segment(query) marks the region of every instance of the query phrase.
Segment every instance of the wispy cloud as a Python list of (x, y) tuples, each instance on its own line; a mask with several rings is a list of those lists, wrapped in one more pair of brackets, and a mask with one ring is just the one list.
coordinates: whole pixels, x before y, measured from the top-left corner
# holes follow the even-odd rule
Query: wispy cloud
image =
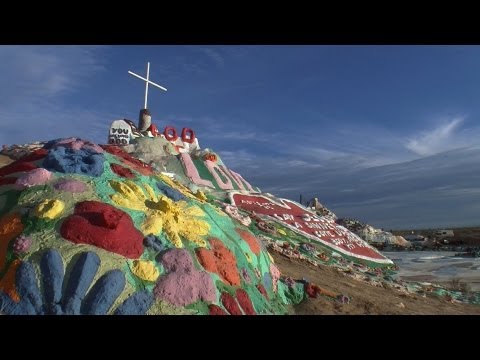
[(255, 46), (224, 46), (226, 47), (222, 47), (222, 49), (225, 53), (226, 54), (232, 56), (233, 58), (244, 59)]
[(211, 94), (224, 93), (233, 91), (244, 90), (259, 88), (265, 86), (265, 82), (260, 82), (256, 81), (254, 82), (236, 85), (232, 85), (227, 87), (217, 87), (213, 89), (207, 90), (206, 93)]
[[(464, 118), (455, 118), (450, 120), (445, 121), (435, 128), (425, 131), (408, 139), (405, 145), (406, 148), (419, 155), (424, 156), (432, 155), (444, 151), (464, 146), (469, 146), (478, 141), (478, 138), (475, 138), (471, 132), (470, 134), (459, 131), (464, 122)], [(478, 133), (478, 129), (476, 129), (475, 133)]]
[(335, 158), (347, 156), (351, 154), (344, 151), (339, 151), (327, 149), (320, 146), (300, 146), (298, 147), (293, 147), (286, 149), (291, 154), (300, 158), (307, 158), (311, 160), (320, 161), (329, 160)]
[(103, 63), (99, 62), (96, 53), (100, 48), (92, 47), (64, 46), (0, 46), (0, 62), (2, 66), (0, 70), (0, 78), (3, 82), (0, 86), (0, 104), (7, 105), (13, 103), (43, 99), (47, 99), (75, 91), (84, 85), (87, 80), (96, 73), (104, 69)]
[(249, 131), (239, 132), (235, 132), (229, 131), (231, 132), (222, 132), (221, 135), (224, 139), (233, 140), (255, 140), (261, 138), (261, 136), (255, 132)]
[(340, 165), (343, 161), (346, 166), (367, 167), (378, 166), (406, 161), (420, 157), (406, 149), (402, 139), (402, 135), (377, 125), (365, 124), (360, 125), (356, 123), (338, 122), (318, 114), (318, 124), (311, 128), (298, 128), (294, 131), (288, 133), (288, 142), (279, 147), (278, 151), (286, 156), (307, 161), (311, 164), (324, 165), (336, 163)]
[(102, 58), (98, 53), (103, 47), (81, 46), (1, 46), (0, 51), (0, 112), (0, 143), (5, 144), (11, 144), (20, 141), (29, 141), (49, 139), (54, 134), (58, 136), (75, 136), (88, 137), (99, 140), (109, 131), (107, 123), (101, 137), (98, 121), (105, 117), (97, 112), (74, 105), (67, 106), (65, 100), (66, 95), (71, 94), (86, 86), (92, 77), (105, 69)]
[(291, 167), (304, 166), (309, 164), (305, 161), (299, 160), (289, 160), (288, 162), (287, 160), (287, 165)]
[(478, 188), (479, 171), (476, 165), (480, 159), (480, 147), (472, 147), (465, 149), (458, 149), (411, 161), (368, 168), (358, 167), (350, 167), (346, 159), (335, 166), (327, 161), (321, 166), (314, 167), (314, 164), (285, 158), (272, 158), (260, 154), (256, 156), (245, 151), (241, 155), (232, 151), (222, 158), (228, 166), (234, 165), (236, 171), (240, 172), (249, 182), (267, 192), (280, 196), (296, 200), (301, 193), (305, 199), (317, 197), (328, 207), (340, 216), (353, 217), (369, 222), (377, 227), (396, 228), (420, 227), (474, 224), (477, 220), (477, 212), (472, 212), (472, 208), (480, 208), (480, 192)]
[(277, 132), (260, 133), (242, 125), (242, 120), (223, 116), (217, 117), (208, 115), (195, 117), (182, 114), (170, 114), (165, 117), (167, 123), (175, 123), (181, 126), (191, 126), (195, 131), (200, 139), (209, 143), (209, 147), (213, 147), (217, 144), (228, 141), (235, 147), (241, 142), (254, 143), (270, 143), (270, 145), (277, 143), (280, 139), (282, 135)]
[(226, 59), (228, 56), (232, 56), (232, 52), (224, 51), (224, 47), (218, 46), (205, 46), (193, 45), (189, 45), (185, 47), (197, 55), (192, 62), (190, 57), (188, 63), (194, 63), (203, 67), (208, 64), (212, 64), (219, 68), (225, 67)]
[(248, 172), (252, 171), (252, 169), (256, 169), (261, 165), (258, 161), (258, 157), (254, 154), (245, 149), (235, 150), (237, 151), (221, 150), (220, 148), (217, 152), (226, 166), (234, 170), (241, 169)]
[(207, 47), (202, 47), (198, 49), (202, 52), (212, 61), (218, 66), (220, 67), (224, 67), (225, 65), (225, 59), (223, 55), (217, 50), (213, 48)]
[(8, 121), (0, 121), (0, 144), (28, 143), (28, 142), (49, 140), (53, 138), (68, 137), (79, 137), (101, 143), (106, 143), (110, 124), (107, 119), (115, 118), (104, 113), (87, 109), (77, 108), (66, 109), (61, 106), (57, 106), (52, 104), (44, 104), (36, 107), (26, 106), (18, 111), (0, 110), (0, 119), (8, 119)]
[[(474, 201), (480, 201), (478, 186), (479, 174), (474, 164), (480, 161), (480, 146), (475, 147), (480, 131), (478, 126), (466, 127), (463, 119), (456, 118), (429, 132), (415, 135), (391, 133), (383, 129), (370, 126), (349, 129), (338, 125), (338, 129), (328, 128), (314, 135), (298, 132), (289, 134), (288, 141), (280, 136), (267, 138), (262, 144), (264, 151), (249, 146), (239, 150), (231, 148), (227, 144), (216, 148), (227, 165), (240, 173), (251, 183), (266, 192), (296, 200), (301, 193), (304, 198), (319, 197), (323, 203), (341, 216), (355, 217), (379, 227), (396, 228), (407, 227), (438, 226), (457, 223), (461, 225), (475, 222), (472, 210), (475, 206)], [(419, 135), (428, 146), (416, 148), (416, 152), (404, 146), (412, 139), (421, 140)], [(257, 132), (252, 131), (250, 135), (243, 136), (245, 146), (255, 144), (248, 139), (256, 136)], [(215, 149), (216, 138), (211, 138), (208, 142)], [(444, 209), (455, 209), (456, 216)], [(232, 146), (238, 146), (239, 141), (233, 141)]]

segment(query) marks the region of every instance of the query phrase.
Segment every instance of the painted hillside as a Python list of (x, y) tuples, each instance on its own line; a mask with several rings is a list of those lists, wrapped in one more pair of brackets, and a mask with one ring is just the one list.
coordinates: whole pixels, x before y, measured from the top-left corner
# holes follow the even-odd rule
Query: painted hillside
[(261, 193), (240, 175), (227, 168), (217, 154), (207, 149), (183, 153), (163, 138), (144, 138), (128, 146), (98, 145), (75, 137), (20, 147), (6, 147), (2, 152), (17, 160), (0, 169), (0, 312), (6, 314), (286, 314), (289, 306), (305, 299), (307, 286), (302, 282), (282, 277), (265, 247), (279, 247), (286, 249), (293, 244), (302, 245), (299, 254), (312, 262), (327, 263), (339, 258), (378, 268), (390, 266), (391, 262), (356, 236), (327, 217), (320, 217), (298, 204)]

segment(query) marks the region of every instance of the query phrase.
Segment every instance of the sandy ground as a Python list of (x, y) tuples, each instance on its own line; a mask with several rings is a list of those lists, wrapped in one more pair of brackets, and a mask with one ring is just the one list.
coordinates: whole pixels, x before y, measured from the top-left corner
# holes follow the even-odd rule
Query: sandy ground
[(2, 155), (0, 155), (0, 168), (4, 166), (9, 164), (9, 163), (13, 162), (13, 160), (6, 156)]
[(331, 267), (321, 266), (317, 268), (305, 262), (287, 258), (280, 254), (271, 252), (274, 259), (282, 274), (297, 279), (305, 278), (326, 290), (347, 295), (351, 300), (349, 304), (341, 304), (326, 296), (321, 296), (315, 299), (309, 298), (294, 308), (294, 314), (301, 315), (329, 314), (334, 315), (408, 315), (412, 314), (421, 315), (455, 315), (480, 314), (480, 306), (454, 303), (438, 298), (432, 295), (425, 298), (417, 295), (407, 295), (393, 289), (376, 287), (346, 276)]

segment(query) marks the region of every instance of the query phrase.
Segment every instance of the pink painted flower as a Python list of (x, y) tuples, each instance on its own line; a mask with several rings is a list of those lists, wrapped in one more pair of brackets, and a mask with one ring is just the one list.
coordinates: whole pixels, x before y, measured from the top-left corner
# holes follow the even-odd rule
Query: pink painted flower
[(14, 240), (13, 247), (13, 251), (15, 254), (19, 254), (24, 253), (31, 247), (33, 240), (29, 237), (27, 237), (22, 235), (18, 237)]

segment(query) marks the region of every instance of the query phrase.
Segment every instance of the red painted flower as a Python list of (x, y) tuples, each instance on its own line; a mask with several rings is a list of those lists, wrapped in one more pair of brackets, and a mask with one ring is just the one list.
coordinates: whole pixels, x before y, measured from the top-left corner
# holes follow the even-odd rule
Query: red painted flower
[(245, 290), (241, 289), (237, 289), (236, 294), (236, 298), (226, 292), (223, 292), (220, 297), (220, 300), (225, 309), (229, 312), (227, 313), (220, 307), (213, 304), (209, 305), (209, 315), (244, 315), (256, 315), (253, 305), (248, 295)]
[(153, 175), (153, 171), (151, 167), (147, 164), (139, 160), (134, 158), (118, 146), (112, 145), (101, 145), (101, 149), (102, 148), (109, 153), (118, 157), (123, 160), (124, 163), (129, 166), (143, 175)]
[(84, 201), (76, 205), (74, 214), (68, 217), (63, 223), (60, 230), (61, 236), (75, 243), (88, 244), (96, 246), (132, 259), (139, 258), (143, 251), (143, 234), (136, 229), (130, 216), (126, 213), (110, 205), (95, 201)]
[(265, 288), (262, 284), (257, 284), (256, 286), (260, 293), (268, 300), (269, 300), (269, 297), (267, 292)]
[(118, 164), (111, 164), (110, 166), (112, 171), (116, 174), (121, 177), (128, 178), (133, 178), (136, 176), (135, 175), (132, 170), (129, 169)]
[(3, 176), (19, 172), (24, 172), (32, 170), (37, 168), (37, 166), (31, 162), (39, 160), (45, 157), (48, 151), (44, 149), (38, 149), (14, 162), (1, 168), (0, 169), (0, 176)]

